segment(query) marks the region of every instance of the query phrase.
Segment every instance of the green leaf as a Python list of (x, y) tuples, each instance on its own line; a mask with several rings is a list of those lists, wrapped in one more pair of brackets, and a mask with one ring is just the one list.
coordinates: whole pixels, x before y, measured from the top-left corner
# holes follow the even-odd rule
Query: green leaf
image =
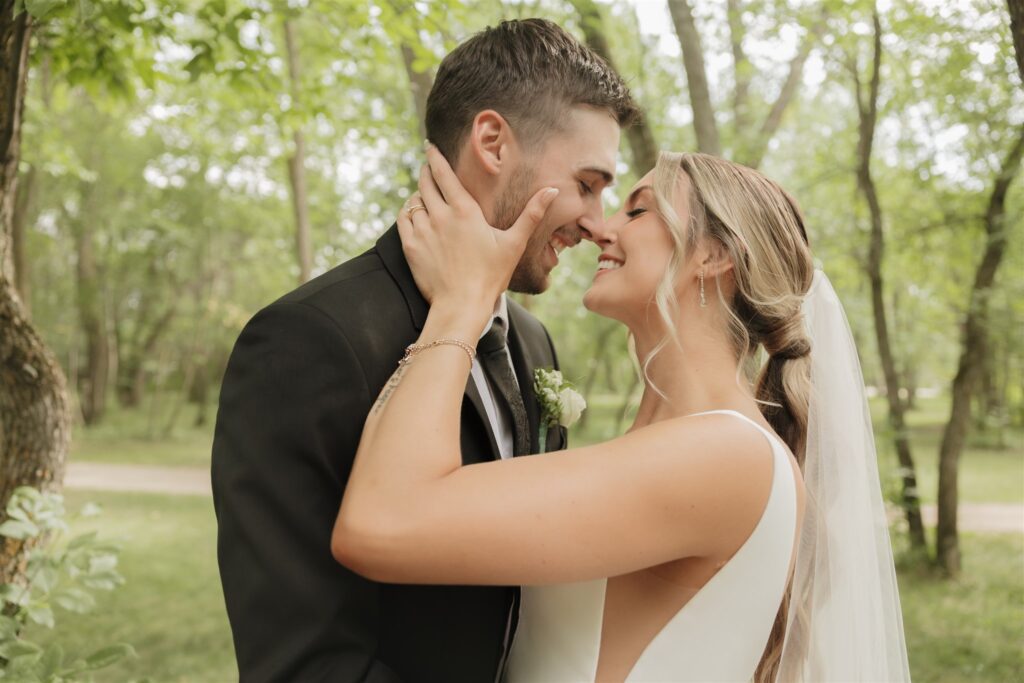
[(78, 8), (78, 19), (79, 23), (84, 23), (93, 17), (96, 13), (97, 8), (92, 0), (78, 0), (77, 4)]
[(44, 651), (40, 660), (40, 677), (44, 680), (51, 680), (56, 677), (63, 663), (64, 653), (62, 647), (56, 643), (51, 643)]
[(25, 587), (19, 586), (12, 584), (4, 584), (0, 586), (0, 599), (19, 606), (24, 606), (29, 601), (30, 595), (30, 591), (25, 589)]
[(114, 570), (81, 576), (81, 583), (89, 588), (99, 590), (111, 590), (124, 583), (123, 577)]
[(23, 520), (9, 519), (0, 525), (0, 536), (21, 540), (23, 540), (37, 536), (40, 531), (39, 527), (30, 521)]
[(26, 611), (28, 617), (32, 622), (52, 629), (55, 625), (53, 610), (47, 605), (38, 605), (40, 606), (27, 605)]
[(0, 615), (0, 640), (8, 640), (16, 637), (19, 629), (19, 625), (18, 621), (11, 617), (6, 615)]
[(95, 599), (90, 593), (80, 588), (74, 587), (70, 587), (60, 591), (53, 596), (53, 601), (63, 609), (73, 612), (80, 613), (85, 613), (95, 607)]
[(30, 641), (22, 640), (18, 640), (0, 645), (0, 657), (10, 660), (25, 657), (38, 657), (42, 652), (42, 648), (38, 645)]
[(70, 540), (67, 547), (70, 550), (76, 549), (80, 547), (88, 545), (97, 538), (97, 531), (93, 531), (79, 535)]
[(42, 563), (35, 572), (32, 581), (33, 588), (45, 594), (53, 590), (59, 580), (60, 574), (57, 563), (52, 561), (50, 557), (44, 560), (50, 560)]
[(79, 515), (83, 517), (90, 517), (99, 515), (102, 511), (101, 506), (94, 502), (86, 502), (80, 510)]
[(135, 657), (135, 652), (131, 645), (125, 643), (121, 643), (116, 645), (106, 647), (96, 651), (89, 655), (85, 660), (85, 668), (88, 670), (95, 670), (107, 667), (127, 657)]
[(54, 9), (62, 5), (66, 4), (66, 0), (25, 0), (25, 6), (27, 10), (34, 18), (39, 19), (43, 18)]

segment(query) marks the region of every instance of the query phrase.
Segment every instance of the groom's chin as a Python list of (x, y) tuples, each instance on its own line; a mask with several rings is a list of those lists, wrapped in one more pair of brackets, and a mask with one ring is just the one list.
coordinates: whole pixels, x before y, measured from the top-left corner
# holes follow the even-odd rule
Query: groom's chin
[(550, 275), (534, 264), (532, 268), (526, 264), (521, 263), (513, 273), (509, 286), (509, 290), (518, 293), (533, 295), (541, 294), (549, 288), (550, 284)]

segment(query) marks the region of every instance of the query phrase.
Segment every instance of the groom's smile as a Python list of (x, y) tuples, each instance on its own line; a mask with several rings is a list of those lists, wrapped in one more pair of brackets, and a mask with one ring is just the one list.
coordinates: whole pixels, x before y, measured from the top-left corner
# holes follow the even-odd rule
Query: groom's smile
[(555, 257), (555, 263), (557, 264), (560, 253), (566, 248), (571, 248), (579, 244), (581, 240), (581, 235), (577, 229), (574, 239), (565, 234), (558, 232), (554, 233), (548, 244)]

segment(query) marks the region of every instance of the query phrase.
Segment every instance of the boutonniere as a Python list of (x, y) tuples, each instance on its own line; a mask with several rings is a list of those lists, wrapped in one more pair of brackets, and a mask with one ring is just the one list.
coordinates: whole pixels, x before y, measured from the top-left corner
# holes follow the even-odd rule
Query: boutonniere
[(582, 395), (565, 379), (560, 371), (539, 368), (534, 370), (534, 390), (541, 408), (539, 443), (541, 454), (545, 451), (546, 439), (549, 428), (560, 426), (568, 428), (577, 422), (586, 407), (586, 402)]

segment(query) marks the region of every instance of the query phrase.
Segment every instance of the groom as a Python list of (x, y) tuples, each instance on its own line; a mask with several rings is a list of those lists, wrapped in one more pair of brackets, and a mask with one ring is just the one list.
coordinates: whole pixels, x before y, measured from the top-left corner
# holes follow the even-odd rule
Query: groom
[[(238, 338), (223, 380), (213, 448), (212, 473), (220, 571), (242, 681), (492, 682), (499, 676), (515, 629), (519, 588), (374, 584), (337, 563), (331, 556), (331, 533), (367, 413), (407, 346), (418, 336), (428, 309), (405, 260), (397, 230), (393, 225), (371, 250), (309, 282), (256, 313)], [(613, 178), (620, 131), (637, 113), (621, 78), (602, 60), (553, 23), (532, 19), (506, 22), (472, 37), (443, 59), (427, 104), (426, 130), (495, 227), (510, 227), (532, 194), (546, 185), (561, 189), (515, 270), (510, 289), (531, 294), (544, 291), (562, 248), (575, 245), (602, 221), (601, 191)], [(461, 442), (465, 464), (538, 452), (539, 409), (532, 388), (533, 368), (558, 365), (546, 329), (519, 305), (503, 296), (496, 304), (493, 324), (479, 342), (479, 356), (467, 383), (462, 413)], [(564, 430), (551, 430), (545, 450), (565, 448)]]

